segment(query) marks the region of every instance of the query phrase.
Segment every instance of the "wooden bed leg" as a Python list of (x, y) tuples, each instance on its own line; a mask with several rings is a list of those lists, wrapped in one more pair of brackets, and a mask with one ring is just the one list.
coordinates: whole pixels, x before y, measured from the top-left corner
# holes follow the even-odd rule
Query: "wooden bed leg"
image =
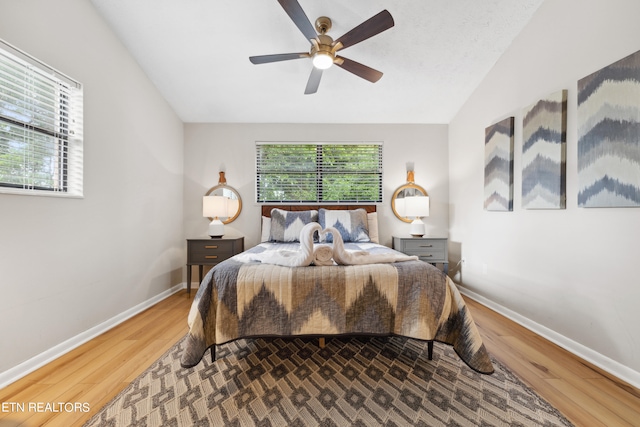
[(319, 347), (322, 348), (320, 349), (325, 348), (325, 339), (326, 338), (323, 337), (319, 338)]
[(211, 362), (214, 363), (215, 363), (216, 359), (216, 352), (215, 345), (212, 345), (210, 348), (211, 358)]
[(428, 360), (432, 360), (433, 358), (433, 350), (434, 342), (435, 341), (432, 340), (428, 341)]

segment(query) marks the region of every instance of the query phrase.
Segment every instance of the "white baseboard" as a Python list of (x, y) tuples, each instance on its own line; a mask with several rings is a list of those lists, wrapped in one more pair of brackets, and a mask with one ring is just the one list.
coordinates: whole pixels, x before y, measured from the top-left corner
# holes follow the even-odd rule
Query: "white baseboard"
[(5, 387), (41, 367), (47, 364), (123, 322), (181, 290), (186, 288), (186, 283), (180, 283), (165, 291), (105, 321), (100, 324), (69, 339), (20, 364), (6, 371), (0, 373), (0, 389)]
[(581, 344), (527, 318), (487, 298), (461, 286), (456, 284), (462, 294), (484, 305), (515, 322), (572, 353), (573, 354), (621, 380), (635, 387), (640, 389), (640, 373)]

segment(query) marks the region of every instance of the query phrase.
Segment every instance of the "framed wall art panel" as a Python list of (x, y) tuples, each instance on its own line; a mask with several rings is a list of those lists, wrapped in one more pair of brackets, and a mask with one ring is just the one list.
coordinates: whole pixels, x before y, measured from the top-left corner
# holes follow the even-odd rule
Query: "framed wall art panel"
[(522, 181), (522, 207), (526, 209), (564, 209), (566, 205), (566, 137), (567, 115), (567, 91), (563, 90), (554, 93), (534, 103), (523, 111)]
[(513, 163), (514, 131), (514, 117), (509, 117), (486, 128), (485, 131), (485, 156), (484, 179), (484, 209), (490, 211), (513, 211)]
[(578, 81), (578, 206), (583, 207), (640, 207), (640, 51), (624, 58)]

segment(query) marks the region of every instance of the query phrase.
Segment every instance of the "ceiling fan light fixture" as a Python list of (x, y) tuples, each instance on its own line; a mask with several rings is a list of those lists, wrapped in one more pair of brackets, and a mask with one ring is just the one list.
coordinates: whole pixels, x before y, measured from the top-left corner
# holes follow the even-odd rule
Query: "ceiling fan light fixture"
[(314, 67), (323, 70), (330, 68), (332, 66), (334, 59), (329, 53), (320, 51), (315, 54), (312, 60)]

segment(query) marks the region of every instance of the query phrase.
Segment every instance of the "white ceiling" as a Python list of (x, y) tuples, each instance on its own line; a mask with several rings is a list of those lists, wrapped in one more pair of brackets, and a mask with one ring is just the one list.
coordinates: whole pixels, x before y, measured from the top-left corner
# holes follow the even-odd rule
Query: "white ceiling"
[(98, 10), (184, 122), (309, 123), (448, 123), (529, 20), (543, 0), (351, 0), (298, 0), (312, 24), (318, 16), (328, 16), (334, 22), (329, 34), (335, 39), (384, 9), (388, 10), (396, 21), (393, 28), (340, 52), (342, 56), (360, 62), (385, 73), (381, 80), (373, 84), (335, 66), (324, 72), (318, 92), (312, 95), (303, 95), (312, 65), (309, 58), (253, 66), (249, 61), (248, 56), (309, 51), (309, 44), (276, 0), (91, 0)]

